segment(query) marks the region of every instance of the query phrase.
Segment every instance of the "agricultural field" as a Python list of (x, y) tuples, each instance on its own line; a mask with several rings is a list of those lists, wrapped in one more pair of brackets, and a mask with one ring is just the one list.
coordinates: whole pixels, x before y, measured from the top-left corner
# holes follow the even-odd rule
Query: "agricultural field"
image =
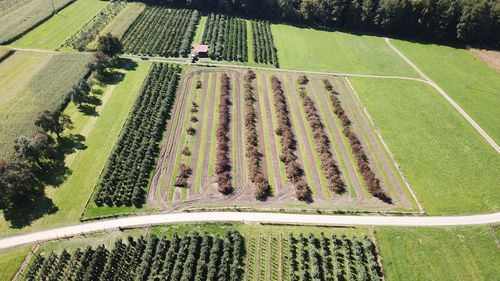
[(393, 40), (394, 45), (401, 51), (428, 76), (436, 83), (466, 112), (484, 129), (497, 144), (500, 143), (500, 127), (498, 123), (499, 116), (498, 111), (500, 107), (500, 73), (478, 58), (476, 58), (470, 50), (431, 44), (414, 43), (406, 41), (397, 40)]
[(216, 60), (236, 61), (245, 62), (248, 60), (247, 55), (247, 27), (246, 20), (236, 17), (219, 14), (215, 14), (211, 13), (207, 18), (204, 29), (201, 43), (209, 46), (209, 50), (208, 54), (211, 59)]
[[(65, 132), (62, 137), (83, 139), (83, 146), (66, 156), (65, 163), (69, 172), (62, 183), (56, 187), (46, 187), (46, 195), (49, 200), (26, 206), (29, 209), (34, 209), (38, 211), (34, 213), (27, 211), (25, 215), (29, 224), (12, 225), (0, 217), (0, 232), (2, 236), (31, 231), (78, 222), (95, 187), (102, 171), (117, 141), (123, 126), (136, 99), (140, 92), (141, 86), (151, 67), (151, 62), (143, 62), (139, 64), (131, 63), (123, 65), (123, 69), (117, 69), (114, 78), (99, 87), (102, 92), (102, 96), (97, 96), (102, 103), (94, 108), (94, 114), (87, 114), (81, 111), (71, 102), (63, 111), (72, 119), (74, 128)], [(54, 207), (48, 210), (46, 205)]]
[[(308, 82), (301, 88), (297, 81), (301, 75), (293, 74), (277, 74), (265, 71), (256, 72), (255, 79), (247, 80), (245, 71), (227, 70), (210, 70), (202, 68), (189, 68), (183, 73), (172, 115), (148, 195), (148, 205), (163, 208), (179, 208), (193, 206), (226, 206), (235, 203), (239, 206), (256, 207), (275, 207), (308, 206), (296, 200), (297, 182), (291, 174), (288, 162), (284, 162), (282, 142), (276, 133), (280, 120), (273, 95), (272, 77), (276, 76), (281, 83), (285, 101), (289, 108), (290, 134), (294, 134), (296, 139), (296, 163), (302, 167), (304, 178), (312, 192), (312, 207), (340, 209), (389, 210), (415, 210), (415, 205), (399, 172), (358, 101), (344, 79), (333, 77), (308, 77)], [(353, 144), (345, 134), (342, 119), (350, 118), (350, 130), (357, 135), (359, 143), (355, 146), (362, 146), (373, 175), (379, 182), (381, 190), (392, 200), (391, 204), (383, 202), (370, 186), (370, 179), (365, 177), (364, 164), (359, 162)], [(264, 201), (257, 200), (255, 195), (258, 184), (254, 181), (260, 173), (269, 184), (271, 195)], [(229, 172), (232, 192), (229, 196), (220, 194), (219, 170)], [(311, 114), (300, 96), (301, 91), (306, 91), (310, 100), (306, 104), (314, 103), (316, 118), (321, 124), (314, 124), (306, 117)], [(333, 158), (338, 166), (338, 179), (331, 178), (329, 167), (333, 164), (321, 158)], [(337, 118), (332, 96), (342, 104), (345, 117)], [(248, 143), (256, 143), (249, 136), (250, 130), (257, 135), (258, 142), (255, 148), (248, 148)], [(221, 138), (228, 141), (221, 147), (227, 147), (227, 156), (222, 157), (219, 149)], [(224, 80), (226, 74), (229, 80), (229, 95), (223, 99), (221, 95), (226, 87)], [(249, 116), (255, 116), (255, 129), (244, 122)], [(335, 181), (340, 181), (345, 189), (341, 193), (332, 186)], [(223, 138), (218, 131), (219, 126), (227, 127), (227, 134)], [(252, 159), (250, 151), (256, 150), (263, 156)], [(328, 140), (326, 146), (315, 139), (316, 134), (321, 134), (319, 138)], [(331, 92), (325, 88), (324, 79), (328, 80), (332, 87)], [(221, 110), (229, 111), (229, 119), (221, 114)], [(220, 106), (226, 99), (230, 102), (227, 106)], [(321, 133), (315, 130), (319, 125), (323, 128)], [(254, 103), (247, 104), (249, 99), (255, 99)], [(228, 163), (221, 166), (221, 159)], [(247, 110), (253, 106), (254, 112)], [(228, 120), (228, 125), (220, 120)], [(247, 98), (250, 93), (253, 97)], [(257, 160), (259, 167), (255, 166)]]
[(363, 78), (352, 78), (353, 85), (388, 145), (424, 208), (428, 214), (439, 214), (493, 212), (499, 210), (500, 195), (498, 191), (500, 172), (496, 167), (500, 167), (500, 157), (463, 118), (454, 108), (431, 87), (422, 83), (411, 81), (387, 80)]
[(14, 151), (13, 145), (15, 139), (22, 135), (30, 135), (34, 128), (34, 120), (39, 111), (58, 109), (68, 101), (68, 92), (75, 83), (87, 74), (86, 66), (90, 58), (88, 54), (57, 54), (17, 51), (15, 53), (0, 63), (0, 129), (2, 133), (0, 140), (0, 157), (12, 158)]
[(25, 245), (2, 251), (0, 251), (0, 280), (12, 280), (19, 269), (21, 264), (24, 260), (31, 249), (31, 245)]
[(297, 70), (326, 71), (344, 73), (371, 74), (376, 75), (394, 75), (414, 77), (418, 77), (418, 74), (409, 66), (384, 42), (384, 38), (368, 35), (360, 35), (337, 31), (318, 30), (313, 28), (298, 27), (282, 24), (273, 24), (271, 27), (274, 42), (278, 51), (278, 57), (281, 68)]
[(252, 31), (253, 58), (256, 63), (265, 63), (272, 64), (276, 67), (279, 66), (276, 47), (275, 47), (271, 30), (271, 24), (267, 21), (251, 21)]
[(45, 22), (34, 29), (11, 44), (13, 47), (37, 49), (54, 50), (60, 48), (66, 40), (76, 33), (87, 23), (111, 2), (96, 0), (78, 0), (49, 19)]
[(377, 239), (387, 280), (413, 280), (417, 281), (438, 280), (496, 280), (500, 273), (500, 269), (498, 265), (500, 260), (500, 252), (498, 248), (499, 225), (486, 226), (442, 228), (391, 228), (385, 227), (377, 228)]
[(171, 9), (161, 6), (147, 6), (145, 10), (140, 14), (125, 33), (123, 37), (124, 51), (127, 53), (143, 55), (169, 57), (187, 56), (191, 51), (191, 44), (200, 16), (199, 12), (195, 10), (183, 9)]
[[(0, 44), (6, 43), (10, 42), (28, 31), (52, 16), (52, 7), (50, 2), (45, 0), (4, 0), (0, 2)], [(60, 10), (73, 2), (73, 0), (54, 0), (53, 2), (56, 10)]]
[(11, 49), (7, 47), (4, 47), (0, 46), (0, 62), (1, 62), (14, 53), (14, 50)]

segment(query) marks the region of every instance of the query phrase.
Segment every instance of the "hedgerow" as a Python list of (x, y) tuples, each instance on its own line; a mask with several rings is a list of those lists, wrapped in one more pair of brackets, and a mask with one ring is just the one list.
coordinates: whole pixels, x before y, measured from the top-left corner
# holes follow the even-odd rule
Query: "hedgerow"
[(166, 126), (166, 122), (169, 117), (170, 111), (175, 99), (180, 70), (178, 66), (161, 63), (155, 63), (149, 73), (124, 127), (114, 150), (110, 156), (96, 196), (94, 200), (97, 205), (119, 206), (123, 205), (140, 207), (144, 201), (145, 189), (148, 185), (150, 176), (159, 150), (158, 143)]
[(271, 77), (273, 97), (274, 102), (273, 102), (278, 122), (278, 126), (274, 132), (280, 137), (280, 142), (282, 150), (282, 154), (280, 155), (280, 159), (285, 165), (285, 169), (288, 180), (295, 186), (296, 197), (300, 200), (309, 201), (311, 200), (311, 191), (307, 183), (303, 177), (303, 171), (300, 165), (297, 161), (297, 156), (295, 155), (296, 147), (296, 142), (289, 117), (289, 108), (287, 104), (284, 92), (280, 80), (275, 76)]
[(128, 3), (125, 1), (112, 1), (95, 16), (88, 22), (78, 31), (67, 39), (65, 41), (62, 45), (62, 47), (71, 47), (82, 52), (89, 43), (94, 40), (99, 33), (126, 5)]
[(384, 191), (380, 185), (380, 181), (376, 178), (375, 174), (371, 169), (369, 162), (361, 142), (351, 128), (351, 122), (343, 109), (340, 101), (337, 97), (338, 93), (333, 88), (331, 84), (328, 80), (324, 80), (325, 89), (330, 92), (330, 97), (334, 107), (334, 112), (338, 117), (342, 123), (344, 136), (345, 135), (349, 142), (359, 170), (367, 186), (369, 193), (387, 203), (391, 203), (392, 201), (388, 194)]
[(200, 14), (197, 10), (183, 9), (174, 9), (158, 6), (148, 6), (127, 30), (123, 38), (124, 50), (127, 53), (143, 55), (170, 57), (175, 57), (182, 56), (187, 57), (190, 52), (192, 41), (200, 18)]
[(268, 21), (251, 21), (252, 28), (253, 48), (254, 62), (259, 63), (273, 64), (275, 67), (279, 67), (277, 55), (277, 51), (273, 39), (270, 24)]
[(216, 149), (215, 170), (218, 187), (219, 192), (226, 194), (231, 193), (233, 189), (232, 184), (231, 165), (231, 161), (229, 157), (229, 134), (230, 128), (229, 128), (231, 117), (230, 113), (231, 97), (231, 86), (229, 77), (225, 73), (221, 75), (220, 96), (220, 100), (218, 109), (219, 121), (216, 133)]
[(255, 102), (254, 89), (251, 82), (256, 78), (255, 72), (249, 71), (244, 77), (244, 90), (245, 112), (245, 121), (246, 153), (246, 157), (248, 160), (249, 164), (248, 168), (250, 181), (255, 185), (255, 190), (254, 194), (257, 199), (265, 199), (270, 193), (270, 188), (268, 180), (264, 177), (262, 169), (261, 153), (260, 153), (258, 148), (259, 138), (256, 127), (256, 119), (257, 117), (255, 107)]
[[(64, 249), (61, 254), (51, 253), (46, 257), (42, 254), (37, 256), (24, 274), (26, 280), (127, 280), (179, 280), (183, 281), (198, 280), (240, 280), (242, 268), (244, 243), (242, 236), (236, 231), (228, 231), (223, 237), (210, 235), (206, 233), (200, 234), (195, 231), (180, 239), (175, 233), (171, 239), (152, 235), (147, 238), (141, 237), (136, 239), (129, 237), (125, 240), (117, 240), (112, 248), (108, 249), (103, 245), (93, 248), (89, 246), (83, 251), (79, 248), (71, 254)], [(211, 272), (210, 276), (217, 278), (207, 278), (207, 272)], [(210, 260), (206, 254), (210, 252)], [(204, 270), (197, 270), (200, 266)]]
[(343, 193), (345, 185), (340, 177), (340, 171), (334, 159), (330, 149), (331, 143), (325, 131), (325, 129), (314, 102), (307, 93), (305, 88), (301, 85), (299, 92), (306, 114), (306, 118), (308, 121), (312, 130), (314, 142), (316, 146), (316, 150), (320, 158), (320, 162), (327, 181), (328, 187), (331, 190), (337, 193)]
[(209, 57), (215, 60), (238, 61), (247, 62), (247, 38), (246, 21), (240, 18), (218, 14), (211, 13), (208, 17), (202, 37), (202, 42), (207, 45), (209, 45), (209, 49), (208, 53)]

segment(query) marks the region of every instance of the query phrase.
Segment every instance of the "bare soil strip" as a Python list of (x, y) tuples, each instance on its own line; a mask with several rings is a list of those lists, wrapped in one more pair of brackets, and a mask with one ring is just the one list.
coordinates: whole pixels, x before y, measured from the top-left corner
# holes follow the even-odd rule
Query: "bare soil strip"
[[(353, 95), (346, 85), (344, 81), (339, 81), (346, 94), (344, 99), (342, 92), (340, 95), (341, 101), (346, 103), (348, 111), (345, 111), (349, 114), (351, 106), (354, 110), (354, 114), (351, 116), (354, 117), (359, 128), (363, 130), (364, 134), (367, 138), (366, 140), (362, 137), (363, 141), (369, 142), (371, 146), (367, 153), (372, 154), (372, 158), (377, 157), (382, 167), (378, 172), (384, 172), (389, 182), (390, 183), (384, 182), (385, 187), (389, 184), (392, 185), (393, 189), (396, 193), (391, 192), (391, 196), (397, 195), (400, 203), (407, 207), (412, 207), (404, 192), (402, 184), (398, 179), (394, 170), (393, 171), (394, 166), (390, 162), (376, 138), (365, 115), (361, 110), (359, 106), (355, 101)], [(372, 166), (378, 166), (373, 161)]]
[[(195, 187), (195, 180), (198, 176), (198, 174), (202, 172), (201, 169), (197, 168), (200, 160), (200, 150), (202, 139), (202, 133), (206, 124), (206, 118), (204, 117), (206, 114), (208, 99), (207, 95), (208, 91), (209, 79), (209, 72), (204, 72), (202, 82), (202, 95), (199, 100), (200, 100), (200, 104), (198, 104), (198, 111), (197, 115), (199, 120), (196, 128), (196, 132), (192, 154), (192, 169), (193, 171), (188, 182), (190, 189), (190, 194), (191, 196), (197, 193), (199, 187)], [(209, 107), (208, 110), (212, 110)]]
[(336, 155), (339, 163), (343, 163), (346, 169), (342, 171), (341, 175), (344, 181), (347, 184), (346, 178), (349, 178), (350, 185), (346, 191), (347, 192), (353, 192), (353, 197), (357, 200), (363, 200), (364, 197), (362, 189), (363, 187), (361, 179), (357, 172), (354, 164), (349, 154), (350, 153), (346, 145), (347, 145), (343, 140), (343, 136), (338, 124), (337, 118), (330, 107), (328, 106), (330, 101), (328, 95), (324, 93), (324, 91), (317, 89), (322, 89), (321, 86), (322, 82), (316, 79), (312, 79), (308, 86), (308, 91), (314, 94), (310, 95), (318, 106), (319, 110), (324, 121), (325, 126), (328, 128), (327, 132), (332, 144), (340, 150), (340, 158), (337, 149), (332, 150)]
[(265, 114), (265, 116), (261, 115), (259, 119), (266, 123), (267, 127), (267, 139), (265, 139), (263, 134), (261, 138), (269, 143), (269, 147), (271, 154), (268, 158), (271, 160), (272, 168), (272, 172), (275, 177), (275, 190), (276, 195), (284, 188), (285, 182), (282, 181), (279, 156), (277, 146), (280, 144), (276, 141), (272, 117), (271, 104), (270, 95), (273, 95), (268, 91), (267, 80), (267, 76), (263, 74), (262, 79), (262, 96), (260, 90), (257, 98), (261, 99), (262, 98), (261, 102), (264, 106), (263, 110), (259, 105), (259, 111)]
[(295, 129), (295, 133), (297, 144), (297, 150), (299, 155), (303, 156), (305, 162), (302, 167), (308, 175), (307, 180), (308, 185), (313, 191), (313, 195), (315, 199), (325, 199), (327, 198), (323, 192), (320, 176), (321, 167), (317, 167), (314, 157), (314, 153), (316, 153), (312, 148), (313, 144), (309, 143), (306, 130), (306, 125), (301, 115), (299, 102), (300, 98), (295, 90), (294, 77), (288, 74), (286, 81), (283, 77), (280, 77), (286, 86), (284, 90), (287, 97), (287, 101), (290, 111), (292, 123), (295, 123), (291, 126)]
[(230, 155), (235, 155), (235, 159), (232, 159), (233, 171), (236, 171), (233, 174), (233, 181), (235, 184), (234, 189), (243, 188), (246, 183), (245, 174), (246, 174), (245, 167), (245, 158), (244, 121), (244, 109), (242, 106), (242, 102), (243, 98), (241, 92), (240, 78), (242, 79), (241, 75), (232, 72), (231, 77), (231, 95), (232, 99), (231, 104), (232, 116), (235, 120), (231, 123), (230, 127), (232, 132), (231, 136), (235, 136), (235, 139), (230, 138), (230, 141), (236, 145), (230, 146), (233, 150)]

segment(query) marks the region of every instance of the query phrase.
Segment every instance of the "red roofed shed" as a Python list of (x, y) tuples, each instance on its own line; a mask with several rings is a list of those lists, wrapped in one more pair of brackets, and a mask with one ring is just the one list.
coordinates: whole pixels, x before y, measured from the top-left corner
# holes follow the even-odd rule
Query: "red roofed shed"
[(201, 56), (207, 56), (208, 52), (208, 45), (195, 45), (194, 47), (194, 51), (196, 55)]

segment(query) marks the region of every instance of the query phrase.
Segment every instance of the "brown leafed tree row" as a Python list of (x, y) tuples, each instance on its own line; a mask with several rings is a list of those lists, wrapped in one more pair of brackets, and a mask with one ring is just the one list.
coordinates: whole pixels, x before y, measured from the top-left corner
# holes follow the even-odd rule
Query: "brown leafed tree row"
[(298, 162), (295, 154), (296, 148), (296, 143), (289, 116), (289, 110), (283, 90), (281, 81), (275, 76), (271, 77), (273, 96), (274, 106), (277, 118), (278, 126), (274, 132), (280, 137), (280, 142), (282, 149), (282, 153), (279, 159), (285, 164), (287, 179), (294, 185), (297, 199), (305, 201), (311, 201), (312, 198), (310, 189), (307, 183), (303, 177), (303, 171)]
[(342, 123), (344, 135), (348, 138), (351, 148), (356, 160), (356, 162), (369, 191), (372, 195), (387, 203), (391, 203), (392, 199), (385, 193), (380, 185), (380, 181), (376, 177), (370, 167), (369, 162), (363, 147), (358, 137), (351, 129), (351, 122), (343, 109), (340, 101), (337, 97), (338, 93), (334, 90), (332, 84), (326, 78), (323, 82), (326, 90), (330, 92), (330, 97), (334, 107), (334, 112), (338, 117)]
[(258, 149), (259, 141), (256, 126), (257, 114), (256, 116), (254, 89), (251, 82), (256, 78), (256, 74), (252, 71), (248, 71), (244, 78), (244, 90), (245, 112), (245, 117), (246, 147), (246, 154), (249, 164), (249, 170), (250, 180), (255, 186), (255, 197), (261, 201), (270, 195), (270, 187), (267, 178), (263, 175), (261, 154)]
[(227, 194), (231, 193), (233, 189), (232, 184), (231, 165), (229, 155), (229, 140), (230, 122), (231, 118), (230, 114), (231, 96), (231, 90), (230, 79), (225, 73), (221, 75), (221, 81), (218, 112), (219, 116), (218, 121), (219, 119), (216, 135), (216, 158), (215, 167), (216, 179), (218, 186), (218, 191), (224, 194)]
[[(330, 150), (331, 143), (325, 131), (325, 129), (320, 117), (317, 112), (317, 109), (313, 100), (308, 95), (304, 86), (301, 86), (299, 93), (306, 113), (306, 117), (313, 131), (313, 138), (316, 146), (316, 150), (319, 154), (321, 165), (325, 175), (329, 189), (337, 193), (342, 193), (345, 189), (345, 185), (340, 176), (340, 171), (336, 163)], [(299, 82), (307, 83), (307, 79), (299, 79)]]

